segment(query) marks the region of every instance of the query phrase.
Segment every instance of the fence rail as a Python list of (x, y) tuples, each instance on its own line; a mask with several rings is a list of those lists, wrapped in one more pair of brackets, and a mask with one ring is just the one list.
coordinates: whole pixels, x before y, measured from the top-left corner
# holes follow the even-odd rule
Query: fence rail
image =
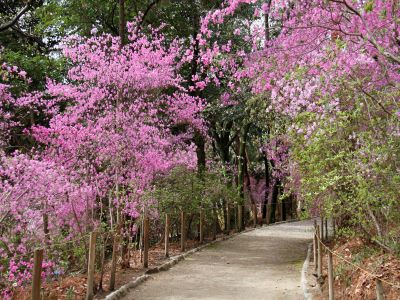
[[(170, 254), (170, 241), (174, 236), (174, 229), (179, 240), (181, 253), (185, 251), (187, 247), (188, 222), (190, 217), (192, 223), (194, 216), (197, 226), (195, 230), (196, 238), (200, 244), (204, 243), (207, 237), (215, 241), (218, 228), (220, 234), (229, 234), (233, 231), (240, 232), (247, 226), (255, 227), (260, 224), (270, 224), (271, 206), (276, 209), (281, 220), (285, 220), (289, 211), (292, 218), (294, 217), (293, 202), (280, 202), (279, 203), (260, 205), (253, 204), (237, 205), (228, 204), (224, 207), (202, 207), (196, 212), (174, 211), (164, 212), (157, 222), (161, 223), (150, 224), (150, 217), (146, 214), (142, 217), (140, 249), (140, 262), (143, 268), (149, 268), (149, 254), (151, 234), (160, 229), (165, 232), (157, 236), (164, 244), (164, 257), (168, 258)], [(104, 271), (105, 248), (112, 249), (109, 283), (109, 291), (114, 291), (118, 257), (121, 253), (121, 247), (123, 247), (123, 239), (120, 233), (115, 231), (95, 231), (72, 240), (53, 244), (48, 244), (29, 253), (24, 254), (24, 258), (33, 256), (34, 264), (32, 280), (31, 300), (37, 300), (42, 299), (42, 263), (45, 256), (51, 257), (51, 250), (59, 247), (83, 242), (89, 249), (86, 260), (87, 264), (86, 300), (94, 299), (95, 292), (95, 281), (96, 263), (101, 265), (100, 269), (101, 275), (101, 287)], [(95, 254), (102, 251), (102, 255), (99, 257)], [(113, 242), (108, 245), (108, 241)]]
[(323, 239), (328, 239), (328, 228), (326, 224), (327, 220), (325, 218), (325, 236), (323, 233), (324, 222), (321, 218), (321, 226), (316, 224), (316, 221), (314, 221), (314, 225), (315, 229), (313, 239), (313, 250), (314, 266), (317, 273), (318, 280), (322, 277), (322, 265), (323, 263), (322, 258), (325, 250), (327, 256), (328, 268), (328, 290), (329, 300), (335, 300), (334, 279), (333, 260), (333, 256), (342, 261), (355, 268), (359, 270), (369, 277), (375, 279), (376, 293), (377, 300), (381, 300), (385, 299), (384, 294), (382, 283), (384, 283), (393, 288), (400, 289), (400, 285), (386, 280), (382, 278), (378, 275), (372, 272), (367, 270), (347, 259), (328, 247), (323, 241)]

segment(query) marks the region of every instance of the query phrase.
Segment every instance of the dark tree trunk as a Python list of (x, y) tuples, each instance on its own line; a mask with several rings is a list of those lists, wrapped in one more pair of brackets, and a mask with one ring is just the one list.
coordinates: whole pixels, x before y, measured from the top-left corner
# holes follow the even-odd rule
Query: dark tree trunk
[(265, 154), (264, 156), (264, 160), (265, 172), (265, 191), (263, 204), (262, 209), (262, 218), (265, 219), (266, 219), (267, 215), (267, 208), (269, 196), (268, 193), (270, 185), (270, 178), (269, 163), (267, 158)]
[(275, 223), (276, 221), (276, 213), (277, 203), (279, 192), (280, 182), (277, 178), (273, 181), (273, 185), (271, 195), (271, 202), (270, 219), (270, 223)]
[(201, 133), (197, 132), (195, 133), (194, 142), (196, 146), (197, 164), (198, 172), (201, 177), (204, 172), (206, 167), (206, 159), (205, 144), (205, 140)]
[(250, 124), (245, 124), (241, 130), (239, 140), (239, 145), (238, 166), (238, 172), (237, 183), (239, 196), (243, 199), (244, 199), (244, 181), (245, 177), (246, 159), (246, 148), (247, 136)]
[(125, 12), (125, 0), (119, 0), (119, 35), (120, 39), (121, 47), (125, 44), (125, 31), (126, 27)]

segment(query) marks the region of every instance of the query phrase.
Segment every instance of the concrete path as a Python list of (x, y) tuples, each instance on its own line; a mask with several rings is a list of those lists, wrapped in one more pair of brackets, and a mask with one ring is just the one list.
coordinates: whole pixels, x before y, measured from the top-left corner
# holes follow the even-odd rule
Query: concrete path
[(307, 253), (307, 247), (312, 238), (313, 221), (301, 221), (264, 227), (237, 236), (229, 240), (214, 244), (188, 257), (170, 270), (153, 275), (150, 279), (127, 295), (123, 300), (180, 299), (241, 299), (269, 299), (273, 300), (304, 299), (303, 293), (300, 286), (301, 276), (301, 269)]

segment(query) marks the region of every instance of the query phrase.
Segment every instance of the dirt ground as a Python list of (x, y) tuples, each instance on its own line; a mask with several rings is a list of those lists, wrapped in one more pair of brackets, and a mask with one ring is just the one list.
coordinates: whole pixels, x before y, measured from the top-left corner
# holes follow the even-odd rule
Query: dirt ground
[[(375, 249), (371, 252), (366, 252), (372, 245), (365, 244), (365, 242), (359, 238), (354, 238), (347, 240), (342, 238), (326, 244), (342, 257), (353, 262), (371, 274), (377, 274), (382, 280), (396, 284), (400, 281), (400, 260), (396, 257), (386, 253), (380, 252)], [(360, 270), (333, 256), (333, 261), (335, 276), (334, 285), (335, 299), (342, 300), (376, 300), (375, 279)], [(323, 271), (322, 294), (315, 289), (314, 300), (323, 300), (328, 298), (327, 265), (327, 259), (325, 254), (323, 260)], [(382, 282), (385, 300), (400, 300), (400, 289), (391, 286)], [(309, 283), (317, 282), (313, 274), (315, 266), (313, 261), (309, 268), (311, 276), (307, 279)]]
[(168, 271), (153, 275), (148, 281), (141, 285), (124, 298), (124, 300), (133, 299), (238, 299), (305, 299), (301, 287), (301, 269), (307, 253), (307, 247), (312, 238), (313, 226), (312, 221), (300, 221), (259, 228), (253, 231), (239, 235), (229, 240), (217, 243), (188, 257)]

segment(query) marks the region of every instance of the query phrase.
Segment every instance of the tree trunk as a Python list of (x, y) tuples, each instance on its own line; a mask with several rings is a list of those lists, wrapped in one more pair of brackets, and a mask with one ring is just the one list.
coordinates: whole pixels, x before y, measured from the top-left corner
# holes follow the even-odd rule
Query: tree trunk
[(270, 185), (270, 178), (269, 163), (267, 158), (265, 154), (264, 156), (265, 175), (265, 191), (263, 204), (262, 209), (262, 219), (266, 219), (267, 215), (267, 208), (269, 196), (268, 193)]
[(244, 202), (244, 185), (246, 162), (245, 163), (246, 155), (246, 146), (247, 136), (250, 124), (246, 124), (246, 125), (242, 127), (240, 134), (239, 142), (238, 173), (238, 180), (237, 184), (238, 188), (238, 192), (240, 197)]
[(204, 172), (206, 167), (206, 159), (205, 144), (205, 140), (201, 133), (199, 132), (197, 132), (195, 133), (194, 142), (196, 146), (197, 164), (198, 172), (201, 177)]
[(125, 31), (126, 27), (125, 12), (125, 0), (119, 0), (119, 33), (121, 49), (125, 42)]
[(277, 179), (275, 179), (273, 183), (273, 185), (271, 195), (271, 202), (270, 219), (270, 223), (275, 223), (276, 221), (276, 213), (277, 203), (279, 191), (280, 181)]

